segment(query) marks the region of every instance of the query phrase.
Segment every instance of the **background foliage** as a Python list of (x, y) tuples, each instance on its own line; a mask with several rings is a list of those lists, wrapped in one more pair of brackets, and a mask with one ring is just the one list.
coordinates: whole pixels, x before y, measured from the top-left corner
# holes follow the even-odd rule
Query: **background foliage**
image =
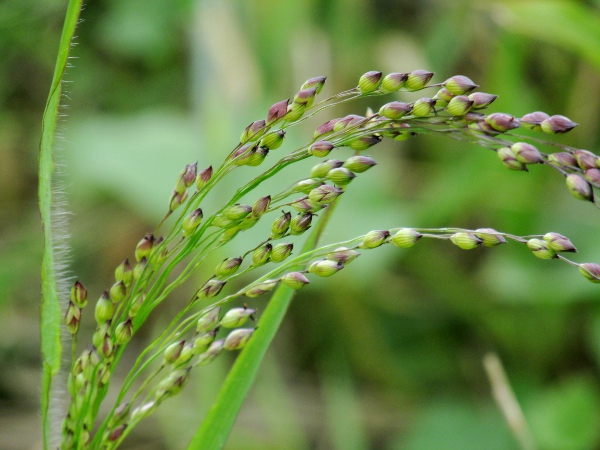
[[(160, 220), (173, 182), (183, 165), (198, 159), (200, 168), (221, 160), (248, 122), (263, 117), (270, 104), (290, 96), (310, 76), (328, 75), (325, 96), (353, 86), (364, 71), (435, 70), (437, 82), (457, 73), (470, 76), (486, 91), (501, 95), (491, 110), (522, 114), (535, 110), (566, 115), (582, 125), (559, 141), (598, 152), (600, 137), (600, 3), (592, 1), (430, 1), (342, 0), (321, 1), (99, 0), (87, 3), (79, 30), (73, 70), (61, 153), (72, 216), (73, 272), (97, 295), (105, 288), (115, 266), (130, 254), (137, 240)], [(464, 252), (447, 244), (425, 241), (407, 251), (389, 248), (366, 254), (333, 279), (317, 282), (299, 293), (227, 444), (236, 449), (268, 448), (505, 449), (517, 448), (492, 400), (480, 359), (491, 349), (502, 358), (540, 449), (590, 449), (600, 447), (599, 407), (600, 311), (598, 289), (564, 264), (536, 260), (518, 245)], [(41, 115), (50, 82), (65, 4), (58, 0), (6, 0), (0, 4), (0, 328), (0, 441), (4, 449), (29, 449), (40, 443), (38, 418), (39, 372), (37, 321), (41, 243), (35, 181)], [(520, 235), (556, 231), (571, 237), (581, 252), (580, 261), (600, 261), (597, 210), (571, 198), (561, 177), (536, 166), (529, 174), (506, 171), (490, 151), (437, 138), (421, 137), (401, 143), (384, 142), (369, 152), (381, 164), (352, 184), (336, 212), (324, 242), (348, 238), (375, 228), (398, 226), (491, 227)], [(216, 392), (230, 362), (225, 358), (194, 375), (185, 394), (168, 401), (133, 437), (128, 448), (181, 449)], [(381, 98), (322, 115), (302, 129), (292, 131), (280, 153), (305, 142), (315, 126), (328, 119), (382, 104)], [(182, 295), (163, 307), (165, 315), (178, 310), (188, 297)], [(141, 332), (149, 335), (165, 325), (159, 316)], [(232, 178), (230, 188), (212, 202), (222, 201), (236, 187)], [(231, 248), (233, 257), (250, 247)], [(296, 169), (299, 176), (310, 168), (310, 163)]]

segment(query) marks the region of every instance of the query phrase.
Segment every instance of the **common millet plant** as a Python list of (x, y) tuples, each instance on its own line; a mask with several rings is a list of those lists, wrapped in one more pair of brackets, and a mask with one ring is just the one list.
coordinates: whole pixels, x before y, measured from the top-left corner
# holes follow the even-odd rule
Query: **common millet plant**
[[(64, 302), (50, 266), (45, 266), (42, 330), (45, 370), (43, 398), (45, 448), (84, 449), (113, 449), (119, 447), (136, 425), (154, 412), (161, 404), (184, 389), (189, 378), (224, 352), (245, 349), (240, 358), (257, 366), (280, 322), (292, 292), (307, 286), (314, 277), (332, 277), (364, 252), (386, 245), (407, 249), (425, 238), (442, 240), (466, 250), (509, 243), (521, 244), (537, 258), (569, 263), (591, 282), (600, 283), (600, 264), (580, 263), (564, 256), (577, 250), (568, 238), (555, 232), (519, 236), (489, 228), (414, 228), (402, 223), (397, 228), (365, 230), (365, 234), (342, 242), (319, 244), (319, 237), (337, 203), (344, 200), (345, 187), (367, 170), (376, 170), (376, 145), (384, 139), (400, 141), (424, 134), (435, 134), (472, 143), (495, 152), (501, 164), (510, 170), (525, 171), (532, 165), (546, 166), (565, 178), (566, 186), (574, 197), (600, 207), (596, 191), (600, 186), (600, 158), (592, 152), (546, 141), (543, 136), (570, 132), (577, 124), (563, 116), (536, 111), (519, 118), (507, 113), (484, 113), (497, 95), (478, 91), (479, 86), (466, 76), (456, 74), (439, 83), (428, 70), (384, 74), (375, 70), (361, 75), (357, 86), (325, 99), (317, 100), (327, 78), (320, 76), (307, 80), (292, 97), (275, 103), (260, 120), (254, 121), (242, 132), (238, 144), (210, 167), (198, 168), (195, 162), (184, 167), (174, 182), (163, 221), (131, 248), (102, 293), (89, 293), (81, 281), (74, 282)], [(124, 351), (156, 307), (171, 297), (179, 286), (198, 273), (210, 274), (164, 330), (137, 357), (121, 386), (111, 386), (114, 370), (123, 360)], [(219, 448), (253, 377), (247, 370), (247, 380), (226, 382), (224, 393), (199, 428), (189, 448)], [(300, 148), (285, 150), (285, 136), (299, 123), (336, 105), (368, 96), (378, 111), (325, 120)], [(211, 211), (203, 207), (203, 200), (229, 173), (254, 170), (255, 178), (240, 187), (228, 202)], [(59, 370), (61, 345), (56, 339), (59, 321), (71, 340), (71, 360), (66, 369), (67, 405), (62, 409), (52, 386), (65, 372)], [(46, 227), (53, 222), (46, 204), (52, 191), (45, 152), (48, 136), (42, 143), (40, 197)], [(292, 183), (285, 176), (285, 168), (307, 158), (316, 162), (310, 173)], [(51, 118), (59, 103), (62, 72), (58, 71), (48, 105), (44, 131), (52, 132)], [(425, 96), (411, 103), (379, 101), (378, 97), (401, 91), (423, 91)], [(231, 307), (232, 301), (265, 296), (264, 315), (249, 306)], [(281, 189), (264, 197), (254, 194), (264, 181), (279, 176)], [(78, 332), (84, 314), (94, 315), (94, 334), (86, 337)], [(248, 250), (242, 255), (230, 255), (227, 243), (243, 238)], [(248, 243), (244, 231), (256, 227), (262, 229), (262, 240)], [(255, 273), (254, 280), (239, 289), (232, 289), (232, 281)], [(309, 232), (304, 246), (298, 250), (288, 239)], [(207, 268), (206, 259), (217, 252), (223, 262)], [(524, 128), (540, 132), (540, 138), (529, 138), (518, 134)], [(52, 234), (48, 234), (47, 265), (53, 262)], [(106, 406), (108, 389), (117, 390), (116, 399)], [(226, 416), (222, 411), (235, 406)]]

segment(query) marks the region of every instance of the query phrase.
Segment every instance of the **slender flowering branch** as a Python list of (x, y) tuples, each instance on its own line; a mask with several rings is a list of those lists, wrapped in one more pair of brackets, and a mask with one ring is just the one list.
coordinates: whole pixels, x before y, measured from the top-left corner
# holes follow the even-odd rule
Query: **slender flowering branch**
[[(275, 103), (263, 118), (250, 123), (242, 132), (238, 143), (219, 165), (199, 169), (196, 162), (184, 166), (175, 181), (162, 222), (136, 244), (132, 255), (116, 268), (114, 281), (94, 305), (96, 327), (89, 347), (77, 357), (74, 349), (68, 384), (71, 401), (63, 426), (63, 448), (117, 448), (140, 421), (149, 416), (167, 399), (179, 393), (193, 373), (225, 351), (238, 351), (251, 341), (256, 327), (247, 326), (261, 316), (256, 309), (247, 305), (232, 308), (231, 302), (265, 296), (283, 284), (297, 290), (309, 284), (312, 277), (332, 277), (364, 252), (386, 246), (410, 248), (422, 239), (442, 240), (465, 250), (497, 246), (511, 241), (525, 245), (537, 258), (557, 260), (575, 266), (587, 280), (600, 284), (600, 266), (593, 263), (578, 263), (564, 256), (577, 251), (569, 239), (558, 233), (521, 236), (485, 229), (400, 227), (387, 230), (374, 230), (354, 238), (309, 249), (294, 255), (294, 243), (287, 238), (303, 235), (312, 226), (314, 218), (345, 197), (346, 187), (378, 164), (374, 158), (361, 153), (386, 139), (401, 141), (426, 133), (468, 142), (495, 152), (501, 163), (510, 170), (525, 171), (532, 165), (548, 166), (565, 177), (567, 188), (574, 197), (600, 206), (596, 189), (600, 188), (600, 158), (589, 151), (520, 135), (514, 132), (523, 127), (549, 135), (568, 132), (578, 124), (563, 116), (534, 112), (518, 118), (506, 113), (487, 114), (483, 112), (498, 96), (476, 91), (479, 86), (462, 74), (432, 84), (433, 73), (422, 69), (406, 73), (366, 72), (359, 80), (358, 86), (316, 103), (326, 77), (310, 78), (293, 97)], [(179, 288), (200, 271), (208, 276), (160, 335), (144, 349), (133, 363), (107, 416), (99, 418), (100, 405), (105, 401), (112, 375), (128, 345), (158, 305), (170, 298), (180, 296)], [(256, 169), (284, 144), (286, 135), (301, 122), (336, 105), (365, 97), (373, 98), (399, 91), (417, 91), (437, 88), (436, 94), (408, 103), (392, 100), (366, 116), (352, 115), (327, 120), (315, 130), (308, 143), (288, 153), (265, 170)], [(258, 170), (255, 178), (239, 187), (233, 196), (217, 209), (207, 211), (202, 200), (232, 172), (241, 170)], [(295, 163), (311, 158), (318, 161), (304, 179), (282, 181), (281, 191), (249, 199), (258, 187)], [(89, 294), (79, 281), (74, 285), (64, 322), (75, 343)], [(261, 240), (247, 243), (247, 251), (240, 255), (227, 255), (227, 244), (254, 226), (264, 229)], [(214, 267), (207, 267), (208, 256), (221, 251), (223, 260)], [(354, 151), (354, 155), (340, 160), (344, 147)], [(560, 152), (543, 153), (538, 147), (560, 148)], [(170, 226), (160, 238), (159, 231)]]

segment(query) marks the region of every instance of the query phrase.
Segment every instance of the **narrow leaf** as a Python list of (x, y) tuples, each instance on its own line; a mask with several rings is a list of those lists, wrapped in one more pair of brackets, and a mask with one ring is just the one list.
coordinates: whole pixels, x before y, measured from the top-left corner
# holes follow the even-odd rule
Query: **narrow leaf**
[(43, 373), (41, 407), (42, 413), (44, 448), (49, 448), (52, 430), (49, 415), (51, 389), (54, 378), (60, 370), (62, 348), (61, 337), (61, 309), (58, 296), (56, 265), (57, 260), (55, 236), (53, 232), (53, 218), (52, 211), (55, 206), (53, 186), (53, 176), (55, 168), (53, 154), (54, 143), (60, 103), (62, 80), (67, 66), (70, 47), (79, 16), (82, 0), (70, 0), (67, 10), (61, 37), (53, 79), (43, 118), (39, 158), (39, 204), (44, 235), (44, 255), (42, 263), (42, 297), (40, 311), (41, 346), (43, 362)]

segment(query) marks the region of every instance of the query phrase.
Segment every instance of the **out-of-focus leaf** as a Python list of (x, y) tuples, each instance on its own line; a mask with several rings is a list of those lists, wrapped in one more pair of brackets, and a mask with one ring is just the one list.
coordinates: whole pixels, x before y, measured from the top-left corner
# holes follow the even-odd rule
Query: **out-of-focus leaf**
[(512, 31), (528, 37), (543, 41), (579, 55), (600, 69), (600, 16), (597, 11), (577, 1), (555, 0), (547, 0), (525, 1), (518, 0), (501, 3), (497, 2), (492, 3), (494, 16), (499, 24)]
[(540, 447), (549, 450), (573, 450), (597, 448), (600, 436), (600, 413), (598, 407), (600, 400), (597, 384), (592, 379), (571, 379), (552, 388), (541, 391), (525, 405), (525, 414), (528, 419), (531, 429)]
[(519, 448), (507, 429), (499, 412), (490, 405), (484, 408), (473, 405), (457, 399), (448, 399), (433, 403), (423, 409), (417, 416), (416, 421), (405, 436), (398, 439), (392, 448), (400, 450), (428, 450), (432, 449), (441, 450), (515, 450)]

